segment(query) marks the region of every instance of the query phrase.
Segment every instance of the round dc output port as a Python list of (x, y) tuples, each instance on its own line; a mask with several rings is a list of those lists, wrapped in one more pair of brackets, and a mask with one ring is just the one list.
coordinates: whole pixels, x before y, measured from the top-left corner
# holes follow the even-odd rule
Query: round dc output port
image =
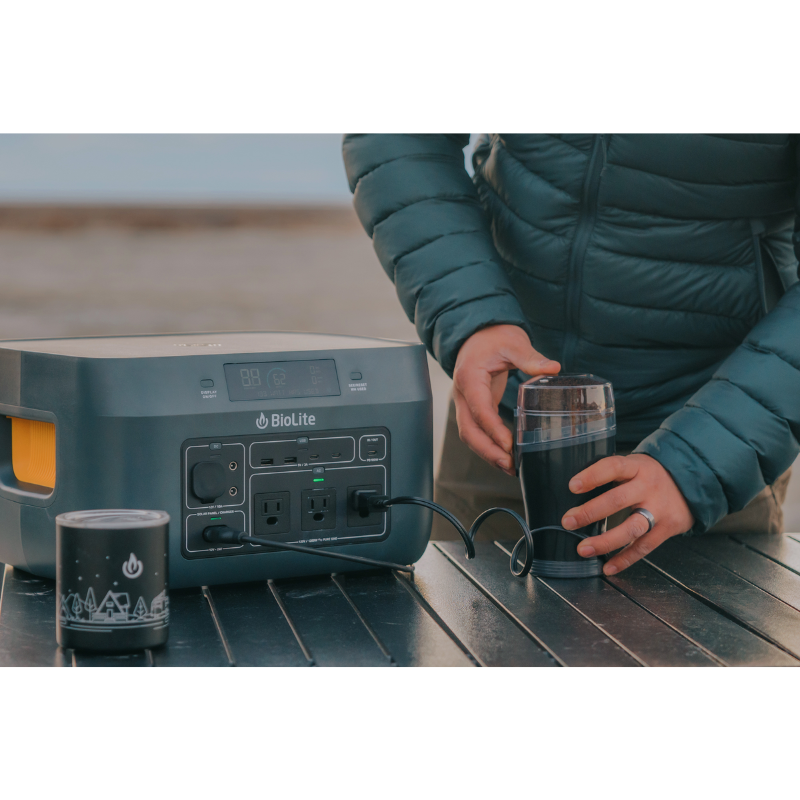
[(231, 461), (229, 464), (229, 468), (231, 471), (235, 471), (238, 467), (238, 463), (235, 461)]
[(232, 487), (228, 490), (231, 497), (235, 496), (239, 493), (236, 487)]

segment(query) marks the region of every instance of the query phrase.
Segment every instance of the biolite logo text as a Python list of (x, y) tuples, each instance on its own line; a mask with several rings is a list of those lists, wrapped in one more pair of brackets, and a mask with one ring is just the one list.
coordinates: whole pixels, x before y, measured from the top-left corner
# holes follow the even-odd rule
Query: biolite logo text
[(258, 429), (263, 430), (267, 428), (271, 423), (272, 428), (287, 427), (299, 427), (314, 426), (316, 423), (316, 415), (299, 412), (293, 412), (290, 414), (285, 414), (281, 412), (271, 414), (271, 420), (262, 412), (256, 419), (256, 425)]

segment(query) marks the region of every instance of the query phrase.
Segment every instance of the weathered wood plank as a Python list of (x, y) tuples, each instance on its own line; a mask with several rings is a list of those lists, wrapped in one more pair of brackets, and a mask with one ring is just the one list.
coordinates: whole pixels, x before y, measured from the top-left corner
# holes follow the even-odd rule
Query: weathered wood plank
[(58, 647), (56, 639), (56, 602), (54, 581), (36, 577), (26, 572), (5, 565), (2, 592), (0, 596), (0, 666), (71, 666), (71, 651), (65, 651)]
[(440, 626), (416, 598), (416, 594), (406, 589), (399, 578), (389, 572), (377, 572), (373, 574), (344, 574), (334, 576), (334, 580), (347, 599), (353, 604), (365, 623), (398, 666), (448, 666), (471, 667), (475, 665), (444, 628)]
[(661, 570), (675, 582), (691, 591), (791, 653), (800, 657), (800, 612), (777, 599), (740, 577), (696, 552), (682, 542), (672, 539), (664, 543), (649, 555), (646, 562)]
[(212, 598), (236, 666), (308, 666), (309, 662), (295, 636), (290, 625), (272, 594), (268, 582), (257, 582), (207, 587)]
[(713, 535), (692, 537), (686, 539), (687, 546), (795, 608), (800, 610), (800, 576), (772, 560), (748, 548), (736, 541), (726, 536)]
[(154, 664), (158, 667), (219, 666), (228, 666), (229, 662), (213, 621), (207, 602), (200, 588), (174, 590), (170, 591), (170, 618), (169, 639), (164, 647), (151, 650)]
[(481, 666), (557, 666), (556, 660), (513, 622), (512, 618), (496, 605), (443, 554), (434, 547), (429, 547), (421, 560), (417, 562), (413, 582), (404, 578), (414, 591), (419, 593)]
[(461, 542), (437, 542), (436, 546), (486, 594), (562, 664), (570, 666), (640, 666), (638, 662), (599, 628), (590, 622), (538, 579), (529, 576), (524, 579), (515, 578), (509, 573), (509, 557), (491, 542), (476, 542), (476, 558), (468, 562), (464, 557)]
[(639, 562), (621, 573), (606, 579), (618, 589), (669, 625), (729, 666), (798, 666), (800, 662), (796, 659), (702, 602), (670, 581), (650, 566)]
[(287, 581), (276, 581), (274, 585), (300, 636), (310, 652), (317, 666), (389, 666), (393, 663), (382, 650), (334, 582), (329, 578), (312, 578)]
[(747, 534), (739, 535), (733, 533), (730, 537), (749, 549), (766, 556), (797, 573), (800, 574), (800, 543), (788, 535), (760, 534)]
[(608, 633), (645, 665), (656, 667), (675, 667), (682, 666), (708, 667), (721, 665), (688, 639), (642, 608), (601, 578), (583, 579), (560, 579), (542, 578), (543, 582), (600, 628)]

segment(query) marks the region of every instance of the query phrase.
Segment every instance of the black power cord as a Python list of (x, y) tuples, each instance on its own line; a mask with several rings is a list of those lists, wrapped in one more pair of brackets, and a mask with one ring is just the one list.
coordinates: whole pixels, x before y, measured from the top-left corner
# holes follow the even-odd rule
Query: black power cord
[(402, 565), (359, 556), (333, 552), (300, 545), (285, 543), (277, 543), (265, 538), (239, 534), (238, 541), (271, 547), (278, 549), (334, 558), (384, 568), (413, 573), (415, 569), (413, 565)]
[(408, 572), (414, 572), (414, 566), (397, 564), (354, 555), (331, 552), (307, 546), (274, 541), (266, 538), (247, 535), (224, 525), (207, 527), (203, 533), (203, 540), (214, 543), (235, 543), (244, 542), (276, 549), (338, 559), (373, 566)]
[[(513, 510), (497, 507), (490, 508), (479, 515), (468, 531), (453, 514), (433, 501), (413, 496), (401, 496), (393, 498), (379, 494), (374, 490), (358, 490), (353, 493), (352, 504), (354, 510), (367, 515), (372, 511), (384, 512), (390, 507), (396, 505), (415, 505), (427, 508), (439, 514), (454, 526), (464, 541), (467, 559), (475, 558), (474, 538), (482, 525), (488, 518), (498, 513), (508, 514), (516, 521), (523, 534), (513, 549), (510, 560), (510, 572), (517, 577), (526, 576), (530, 571), (533, 561), (533, 535), (548, 530), (553, 530), (571, 534), (582, 540), (588, 536), (575, 531), (570, 531), (560, 526), (545, 526), (531, 530), (524, 519)], [(224, 526), (211, 526), (204, 531), (203, 536), (206, 541), (224, 543), (245, 542), (275, 549), (333, 558), (366, 565), (412, 573), (416, 570), (413, 565), (404, 565), (353, 555), (334, 552), (302, 545), (278, 542), (262, 537), (247, 535)], [(525, 546), (525, 556), (521, 568), (517, 569), (520, 551)]]
[[(475, 555), (474, 539), (482, 524), (490, 517), (498, 513), (508, 514), (516, 521), (523, 534), (514, 547), (510, 559), (510, 572), (517, 577), (523, 577), (529, 574), (533, 561), (533, 535), (548, 530), (553, 530), (574, 535), (580, 539), (586, 539), (587, 535), (574, 531), (570, 531), (560, 526), (544, 526), (531, 530), (524, 519), (513, 510), (499, 507), (490, 508), (479, 515), (468, 531), (454, 515), (439, 505), (423, 498), (404, 496), (393, 498), (378, 495), (374, 490), (359, 490), (354, 493), (354, 504), (357, 510), (373, 508), (377, 509), (386, 508), (396, 505), (419, 505), (437, 512), (455, 527), (464, 542), (467, 560), (473, 559)], [(520, 550), (525, 545), (525, 558), (520, 569), (515, 568), (518, 563)]]

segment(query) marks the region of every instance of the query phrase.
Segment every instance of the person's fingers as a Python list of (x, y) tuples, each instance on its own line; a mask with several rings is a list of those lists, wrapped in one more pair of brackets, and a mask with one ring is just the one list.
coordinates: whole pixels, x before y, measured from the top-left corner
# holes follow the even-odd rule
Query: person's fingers
[(635, 460), (621, 456), (610, 456), (599, 461), (575, 475), (569, 482), (569, 490), (576, 494), (580, 494), (615, 481), (629, 481), (637, 475), (639, 467)]
[(460, 438), (477, 454), (486, 461), (513, 475), (514, 471), (511, 456), (501, 448), (475, 423), (468, 405), (462, 394), (454, 386), (453, 397), (456, 410), (456, 417)]
[(462, 393), (468, 405), (474, 421), (493, 439), (495, 443), (508, 453), (511, 449), (513, 440), (512, 434), (502, 421), (494, 403), (490, 386), (474, 380), (462, 388)]
[(647, 533), (648, 522), (641, 514), (633, 514), (619, 525), (598, 536), (593, 536), (580, 542), (577, 548), (578, 555), (587, 558), (608, 553), (626, 546)]
[(502, 354), (513, 366), (529, 375), (557, 374), (561, 368), (560, 363), (552, 360), (541, 354), (532, 347), (526, 337), (524, 341), (521, 337), (516, 340), (508, 342), (502, 349)]
[[(621, 551), (608, 560), (603, 569), (604, 575), (612, 575), (617, 574), (648, 555), (671, 536), (675, 535), (675, 531), (671, 531), (667, 524), (656, 524), (654, 528), (648, 533), (635, 540)], [(634, 515), (640, 517), (642, 515)]]
[(453, 386), (462, 396), (468, 407), (473, 421), (501, 448), (508, 454), (511, 450), (513, 440), (512, 435), (498, 414), (492, 393), (489, 373), (482, 370), (473, 369), (460, 372), (458, 384)]
[(569, 530), (573, 530), (584, 527), (592, 523), (608, 517), (622, 510), (630, 507), (641, 500), (641, 492), (643, 488), (640, 481), (629, 481), (613, 488), (580, 506), (571, 509), (566, 512), (561, 521), (562, 526)]

